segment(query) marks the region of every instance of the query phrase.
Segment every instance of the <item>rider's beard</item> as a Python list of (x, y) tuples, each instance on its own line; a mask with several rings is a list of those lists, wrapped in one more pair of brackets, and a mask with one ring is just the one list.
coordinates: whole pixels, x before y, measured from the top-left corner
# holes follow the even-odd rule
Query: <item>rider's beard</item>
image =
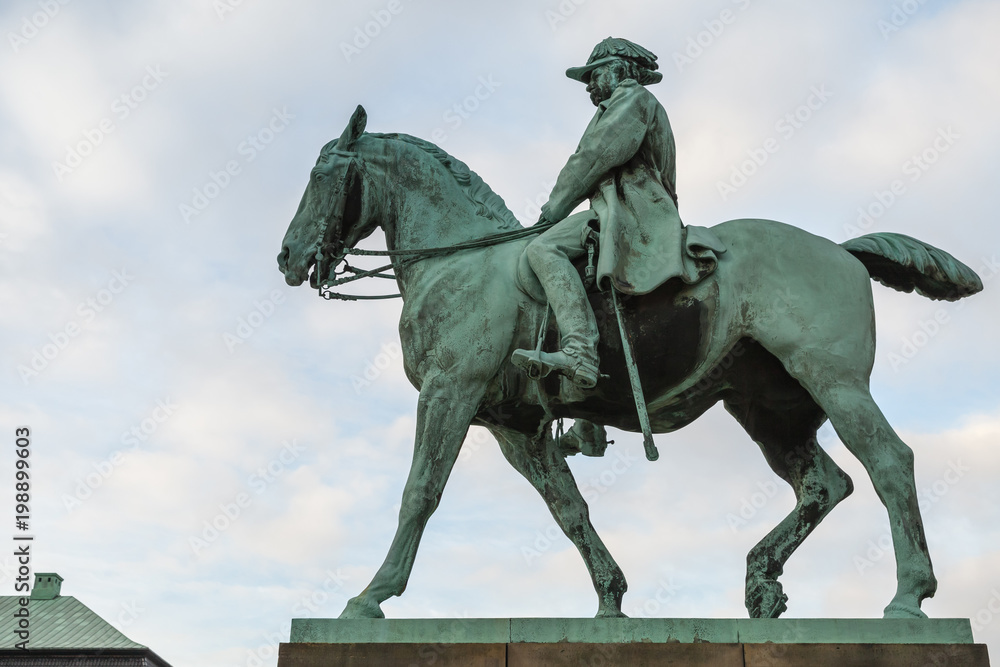
[(609, 81), (605, 81), (596, 85), (590, 92), (590, 98), (593, 104), (597, 106), (602, 102), (610, 98), (618, 84), (620, 83), (616, 77)]

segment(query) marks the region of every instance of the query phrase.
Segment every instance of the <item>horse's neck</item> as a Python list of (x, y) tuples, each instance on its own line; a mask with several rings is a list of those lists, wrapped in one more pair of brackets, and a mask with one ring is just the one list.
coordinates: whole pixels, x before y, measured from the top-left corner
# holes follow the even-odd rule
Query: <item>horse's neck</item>
[(478, 214), (474, 205), (458, 206), (444, 204), (440, 199), (432, 198), (427, 191), (411, 191), (402, 199), (392, 217), (392, 223), (386, 226), (388, 248), (395, 250), (448, 247), (494, 234), (504, 230), (493, 219)]
[[(383, 227), (386, 234), (387, 246), (390, 250), (406, 250), (447, 247), (495, 234), (508, 228), (502, 223), (479, 212), (478, 208), (455, 178), (430, 157), (420, 155), (419, 167), (413, 168), (406, 178), (397, 178), (400, 169), (389, 149), (383, 171), (386, 175), (384, 200), (385, 204)], [(405, 147), (413, 151), (420, 151), (413, 147)]]

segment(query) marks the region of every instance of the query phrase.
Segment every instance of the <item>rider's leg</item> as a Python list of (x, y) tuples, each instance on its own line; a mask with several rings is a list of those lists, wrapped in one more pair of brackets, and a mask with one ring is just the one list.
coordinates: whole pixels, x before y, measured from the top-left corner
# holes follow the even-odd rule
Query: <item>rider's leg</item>
[(586, 211), (568, 217), (540, 235), (526, 248), (526, 257), (545, 292), (560, 332), (562, 353), (546, 354), (545, 359), (555, 368), (567, 374), (578, 386), (593, 387), (598, 378), (599, 359), (597, 345), (599, 337), (596, 320), (581, 279), (571, 261), (585, 255), (584, 236), (586, 223), (594, 217), (592, 212)]

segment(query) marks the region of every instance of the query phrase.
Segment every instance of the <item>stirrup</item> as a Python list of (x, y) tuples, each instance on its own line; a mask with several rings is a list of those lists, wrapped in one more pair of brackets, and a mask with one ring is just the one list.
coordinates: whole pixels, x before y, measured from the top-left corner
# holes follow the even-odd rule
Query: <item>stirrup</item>
[(512, 354), (511, 361), (515, 366), (525, 371), (529, 378), (537, 380), (546, 377), (553, 371), (564, 374), (577, 386), (586, 389), (594, 387), (600, 376), (598, 367), (577, 357), (562, 351), (551, 353), (536, 350), (518, 349)]

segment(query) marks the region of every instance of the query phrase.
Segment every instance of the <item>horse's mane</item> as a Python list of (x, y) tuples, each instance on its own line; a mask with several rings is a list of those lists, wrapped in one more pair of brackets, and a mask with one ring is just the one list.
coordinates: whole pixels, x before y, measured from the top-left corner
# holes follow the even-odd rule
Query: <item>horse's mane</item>
[[(477, 208), (477, 214), (492, 219), (501, 225), (501, 229), (518, 229), (523, 227), (506, 205), (502, 197), (495, 193), (476, 172), (472, 171), (465, 163), (452, 156), (437, 145), (424, 139), (401, 133), (367, 133), (363, 135), (381, 139), (398, 140), (416, 147), (422, 150), (442, 164), (454, 178)], [(321, 157), (336, 148), (337, 139), (325, 145)]]

